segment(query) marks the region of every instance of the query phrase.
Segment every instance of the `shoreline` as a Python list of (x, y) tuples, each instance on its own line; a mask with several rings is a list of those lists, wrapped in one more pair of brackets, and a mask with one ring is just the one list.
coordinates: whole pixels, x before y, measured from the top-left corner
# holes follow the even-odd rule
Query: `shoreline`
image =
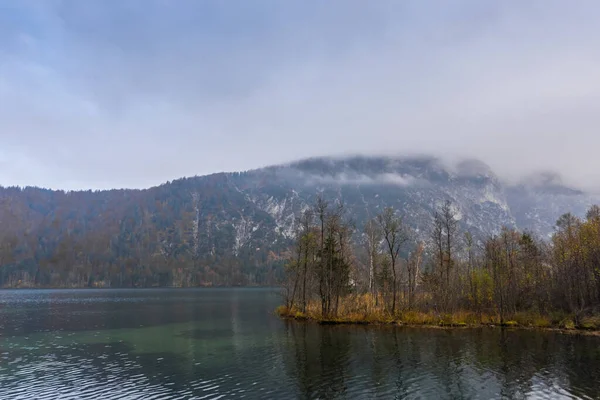
[(172, 289), (219, 289), (275, 289), (279, 289), (279, 286), (259, 285), (207, 285), (203, 286), (159, 286), (137, 287), (91, 287), (87, 286), (75, 287), (47, 286), (49, 287), (42, 286), (22, 287), (0, 287), (0, 290), (10, 291), (43, 290), (77, 290), (81, 291), (86, 290), (149, 290)]
[(414, 323), (406, 322), (396, 318), (388, 317), (384, 319), (380, 318), (374, 318), (370, 319), (366, 318), (358, 319), (340, 317), (332, 319), (305, 315), (299, 312), (289, 312), (283, 307), (279, 307), (275, 310), (275, 314), (284, 320), (315, 324), (329, 326), (344, 326), (342, 325), (363, 326), (396, 327), (406, 328), (423, 329), (454, 330), (487, 328), (492, 329), (525, 330), (553, 332), (562, 334), (600, 337), (600, 328), (593, 327), (571, 326), (567, 327), (558, 325), (538, 326), (532, 324), (526, 325), (520, 324), (514, 321), (510, 320), (503, 324), (497, 323), (483, 323), (445, 322), (442, 320), (423, 323)]

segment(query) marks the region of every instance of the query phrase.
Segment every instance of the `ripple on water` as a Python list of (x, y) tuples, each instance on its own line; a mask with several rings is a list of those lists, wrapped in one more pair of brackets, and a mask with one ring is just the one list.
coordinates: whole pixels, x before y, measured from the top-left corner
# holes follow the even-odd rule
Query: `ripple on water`
[(127, 365), (115, 363), (108, 363), (101, 367), (95, 366), (88, 360), (82, 359), (74, 359), (66, 361), (48, 360), (41, 359), (34, 362), (28, 363), (19, 360), (18, 367), (11, 371), (11, 376), (0, 375), (0, 398), (4, 400), (39, 399), (123, 399), (179, 399), (192, 398), (195, 393), (201, 393), (211, 398), (215, 398), (218, 394), (219, 385), (214, 382), (206, 381), (189, 387), (195, 390), (174, 390), (171, 386), (175, 384), (167, 382), (162, 384), (152, 383), (145, 374), (127, 374), (127, 369), (136, 371), (140, 366), (130, 361)]
[[(181, 298), (184, 291), (162, 302), (157, 296), (127, 294), (118, 299), (114, 292), (50, 295), (37, 292), (30, 295), (36, 299), (19, 303), (27, 312), (0, 311), (0, 337), (0, 400), (48, 399), (148, 399), (153, 400), (239, 398), (408, 398), (440, 399), (453, 398), (597, 398), (600, 391), (600, 346), (597, 338), (583, 339), (550, 334), (493, 330), (444, 331), (440, 330), (397, 329), (389, 327), (330, 327), (283, 322), (270, 313), (275, 305), (250, 292), (189, 292), (190, 298)], [(74, 304), (79, 306), (35, 308), (45, 304)], [(209, 293), (207, 303), (190, 301), (201, 297)], [(0, 305), (7, 298), (0, 292)], [(87, 305), (102, 303), (95, 309)], [(137, 303), (129, 309), (125, 303)], [(88, 308), (98, 312), (91, 316)], [(159, 292), (168, 297), (170, 292)]]
[[(177, 382), (178, 376), (166, 375), (161, 370), (154, 377), (142, 372), (145, 367), (126, 353), (115, 354), (99, 354), (92, 358), (81, 356), (48, 354), (35, 357), (20, 357), (10, 358), (9, 354), (4, 355), (11, 360), (0, 371), (0, 400), (42, 399), (80, 399), (84, 400), (101, 399), (107, 400), (118, 399), (148, 399), (153, 400), (239, 398), (247, 396), (250, 390), (256, 393), (261, 393), (261, 397), (276, 398), (279, 390), (275, 387), (263, 387), (257, 384), (264, 378), (264, 371), (249, 369), (243, 374), (224, 373), (220, 377), (212, 379), (195, 378), (185, 382)], [(167, 360), (162, 357), (157, 357), (156, 364)], [(255, 382), (251, 385), (243, 382), (250, 382), (253, 378)], [(272, 358), (266, 358), (264, 362), (269, 363)]]

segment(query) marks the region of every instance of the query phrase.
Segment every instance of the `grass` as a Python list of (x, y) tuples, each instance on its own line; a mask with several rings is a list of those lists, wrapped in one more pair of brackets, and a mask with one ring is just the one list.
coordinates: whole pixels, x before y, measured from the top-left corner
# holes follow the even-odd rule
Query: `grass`
[(574, 316), (561, 312), (542, 314), (538, 312), (519, 312), (506, 316), (502, 324), (499, 314), (493, 313), (480, 313), (464, 310), (460, 310), (450, 313), (439, 313), (434, 311), (402, 310), (392, 315), (381, 303), (377, 303), (370, 295), (355, 295), (341, 300), (337, 315), (333, 317), (325, 317), (321, 315), (320, 303), (312, 301), (308, 304), (304, 313), (294, 305), (292, 310), (283, 305), (276, 309), (276, 313), (283, 318), (312, 321), (322, 324), (391, 324), (407, 326), (448, 327), (470, 327), (493, 326), (551, 329), (600, 331), (600, 315), (590, 316), (580, 319), (580, 323), (576, 325)]
[(591, 330), (600, 330), (600, 316), (593, 316), (589, 317), (586, 317), (582, 318), (580, 326), (582, 329)]

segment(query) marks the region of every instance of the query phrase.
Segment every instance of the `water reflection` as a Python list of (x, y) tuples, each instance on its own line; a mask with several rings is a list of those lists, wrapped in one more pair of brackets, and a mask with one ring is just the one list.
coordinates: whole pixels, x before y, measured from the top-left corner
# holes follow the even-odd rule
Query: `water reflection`
[(598, 398), (600, 394), (600, 341), (596, 338), (532, 331), (489, 329), (461, 330), (373, 327), (326, 327), (288, 322), (285, 327), (289, 357), (286, 358), (286, 373), (295, 378), (297, 389), (305, 398), (479, 398), (483, 399), (498, 398)]
[(159, 398), (163, 399), (232, 398), (409, 398), (600, 398), (600, 338), (563, 335), (545, 332), (490, 329), (462, 330), (417, 329), (384, 327), (324, 326), (280, 320), (271, 313), (280, 299), (270, 290), (235, 290), (26, 291), (0, 291), (0, 398), (8, 400), (28, 398), (103, 399), (129, 398), (134, 399)]
[(331, 399), (336, 398), (342, 398), (347, 395), (348, 385), (347, 379), (351, 379), (350, 365), (352, 357), (351, 337), (348, 331), (337, 331), (328, 326), (317, 330), (315, 325), (285, 321), (285, 333), (289, 339), (286, 343), (286, 347), (281, 352), (287, 355), (286, 364), (287, 375), (295, 378), (299, 392), (310, 397)]

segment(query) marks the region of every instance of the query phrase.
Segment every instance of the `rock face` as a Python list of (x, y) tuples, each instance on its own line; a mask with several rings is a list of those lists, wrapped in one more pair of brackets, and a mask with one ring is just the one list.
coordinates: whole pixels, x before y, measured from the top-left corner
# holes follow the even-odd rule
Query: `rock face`
[(487, 165), (477, 160), (466, 160), (452, 166), (445, 165), (435, 158), (429, 157), (394, 158), (372, 157), (352, 157), (340, 159), (317, 158), (228, 176), (231, 184), (247, 196), (248, 201), (271, 216), (276, 233), (288, 238), (293, 235), (295, 217), (314, 202), (317, 192), (327, 199), (341, 199), (359, 227), (387, 206), (395, 207), (419, 236), (427, 236), (433, 212), (447, 199), (452, 202), (463, 230), (469, 230), (474, 236), (483, 237), (497, 233), (504, 226), (528, 230), (546, 238), (554, 231), (554, 223), (561, 214), (568, 212), (583, 216), (590, 205), (595, 203), (597, 199), (581, 191), (566, 187), (554, 176), (547, 174), (529, 178), (518, 185), (505, 185)]
[[(34, 188), (0, 188), (0, 220), (4, 237), (12, 237), (22, 254), (30, 254), (29, 258), (14, 258), (8, 270), (27, 269), (29, 277), (40, 274), (35, 264), (54, 265), (49, 261), (67, 257), (70, 263), (120, 270), (121, 284), (124, 264), (134, 265), (186, 260), (204, 271), (209, 283), (261, 283), (261, 267), (274, 261), (291, 244), (299, 215), (313, 204), (318, 193), (329, 200), (340, 199), (360, 232), (365, 222), (389, 206), (396, 207), (420, 239), (428, 238), (433, 211), (447, 199), (452, 202), (462, 229), (479, 239), (498, 232), (504, 226), (528, 230), (548, 238), (559, 215), (568, 212), (582, 216), (596, 198), (584, 192), (565, 187), (555, 175), (547, 174), (531, 177), (516, 185), (505, 185), (488, 166), (478, 160), (468, 160), (449, 166), (432, 157), (358, 157), (316, 158), (239, 173), (223, 173), (177, 180), (146, 190), (120, 190), (97, 192), (73, 192), (51, 191)], [(232, 282), (224, 277), (218, 266), (235, 264), (243, 277)], [(77, 254), (68, 253), (71, 248), (79, 249)]]
[(548, 237), (552, 234), (557, 217), (568, 212), (583, 218), (590, 206), (599, 202), (599, 197), (563, 185), (559, 177), (554, 174), (546, 173), (527, 178), (521, 184), (506, 187), (507, 198), (517, 225), (521, 228), (530, 230), (543, 237)]

